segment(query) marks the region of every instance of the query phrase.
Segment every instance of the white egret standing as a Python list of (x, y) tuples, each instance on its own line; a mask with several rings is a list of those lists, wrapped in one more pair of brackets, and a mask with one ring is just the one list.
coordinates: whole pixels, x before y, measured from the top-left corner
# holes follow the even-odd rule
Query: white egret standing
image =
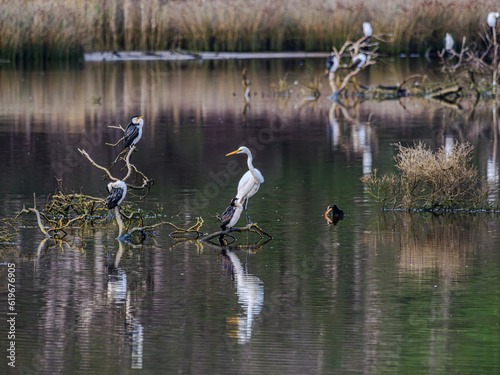
[(127, 186), (125, 182), (118, 180), (119, 181), (112, 182), (107, 185), (107, 189), (109, 194), (107, 198), (107, 207), (109, 211), (108, 222), (111, 218), (112, 213), (111, 212), (115, 207), (119, 207), (125, 198), (127, 191)]
[(238, 221), (240, 217), (243, 208), (242, 205), (237, 202), (238, 198), (233, 198), (230, 205), (226, 208), (225, 212), (221, 215), (221, 225), (220, 227), (222, 231), (225, 231), (226, 229), (234, 227)]
[(260, 184), (264, 182), (264, 179), (261, 173), (258, 169), (254, 168), (252, 163), (253, 159), (251, 152), (247, 147), (243, 146), (238, 149), (234, 151), (227, 154), (226, 156), (228, 156), (240, 153), (245, 153), (247, 156), (247, 164), (249, 169), (243, 176), (240, 180), (238, 186), (237, 196), (239, 204), (244, 205), (246, 215), (247, 223), (251, 222), (247, 212), (248, 200), (259, 190)]
[(365, 37), (367, 42), (370, 43), (370, 40), (373, 33), (373, 30), (371, 24), (368, 22), (363, 22), (362, 26), (363, 28), (363, 33)]
[(361, 69), (365, 64), (367, 60), (367, 56), (363, 53), (359, 53), (353, 57), (351, 66), (349, 66), (349, 69), (356, 68)]
[(444, 40), (444, 50), (447, 52), (453, 50), (454, 42), (454, 40), (451, 34), (450, 33), (446, 33)]
[(124, 149), (132, 145), (136, 145), (142, 136), (142, 130), (144, 122), (142, 116), (132, 116), (131, 121), (126, 128), (124, 134), (124, 143), (123, 141)]

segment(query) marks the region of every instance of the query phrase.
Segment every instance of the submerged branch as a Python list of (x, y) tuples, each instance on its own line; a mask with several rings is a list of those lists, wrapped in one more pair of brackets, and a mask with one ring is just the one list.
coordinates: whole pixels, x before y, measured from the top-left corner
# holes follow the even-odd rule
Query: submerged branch
[(269, 233), (259, 227), (257, 224), (251, 223), (244, 227), (239, 228), (237, 227), (227, 229), (229, 230), (221, 231), (223, 230), (210, 234), (209, 234), (201, 238), (200, 241), (209, 241), (214, 238), (223, 236), (227, 235), (232, 232), (252, 232), (258, 234), (262, 239), (264, 234), (266, 236), (271, 239), (273, 238)]

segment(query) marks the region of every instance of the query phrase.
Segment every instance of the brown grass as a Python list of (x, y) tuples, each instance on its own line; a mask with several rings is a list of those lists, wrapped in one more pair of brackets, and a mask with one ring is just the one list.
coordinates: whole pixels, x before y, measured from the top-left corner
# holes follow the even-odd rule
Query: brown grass
[(387, 208), (411, 210), (454, 210), (459, 209), (470, 210), (485, 209), (488, 193), (487, 181), (480, 177), (478, 171), (472, 164), (472, 155), (473, 147), (468, 143), (455, 142), (452, 148), (448, 149), (443, 146), (434, 152), (422, 141), (411, 147), (407, 147), (400, 144), (396, 145), (398, 152), (395, 157), (396, 165), (399, 175), (390, 174), (378, 177), (376, 173), (363, 177), (362, 181), (367, 187), (370, 194)]
[(124, 0), (86, 0), (48, 0), (18, 1), (0, 0), (0, 52), (2, 58), (32, 58), (44, 60), (79, 55), (83, 49), (87, 51), (106, 50), (163, 50), (181, 48), (193, 50), (228, 51), (328, 50), (334, 45), (339, 46), (348, 39), (358, 39), (361, 35), (361, 24), (365, 21), (371, 21), (375, 34), (392, 34), (392, 41), (381, 46), (381, 52), (396, 52), (425, 51), (428, 47), (441, 48), (443, 38), (446, 32), (452, 33), (457, 41), (467, 34), (468, 40), (477, 39), (477, 35), (485, 26), (487, 13), (498, 8), (497, 0), (415, 0), (411, 1), (341, 0), (334, 1), (314, 0), (310, 1), (286, 0), (271, 2), (260, 0), (180, 0), (174, 1), (158, 0), (140, 1)]

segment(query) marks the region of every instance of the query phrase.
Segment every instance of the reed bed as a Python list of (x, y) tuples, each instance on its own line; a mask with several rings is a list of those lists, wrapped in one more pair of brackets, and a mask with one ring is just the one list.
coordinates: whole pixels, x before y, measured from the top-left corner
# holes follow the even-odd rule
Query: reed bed
[(361, 35), (361, 23), (370, 21), (376, 35), (391, 34), (390, 41), (382, 45), (380, 51), (388, 53), (411, 52), (422, 52), (430, 48), (441, 49), (444, 35), (450, 31), (458, 41), (465, 34), (469, 40), (480, 40), (478, 33), (486, 30), (486, 14), (499, 8), (498, 0), (392, 0), (313, 0), (309, 1), (285, 0), (270, 2), (262, 0), (76, 0), (42, 0), (22, 1), (0, 0), (0, 58), (41, 60), (81, 58), (83, 51), (128, 50), (173, 50), (178, 48), (201, 51), (271, 51), (296, 50), (307, 51), (330, 50), (333, 45), (338, 47), (349, 39), (358, 39)]

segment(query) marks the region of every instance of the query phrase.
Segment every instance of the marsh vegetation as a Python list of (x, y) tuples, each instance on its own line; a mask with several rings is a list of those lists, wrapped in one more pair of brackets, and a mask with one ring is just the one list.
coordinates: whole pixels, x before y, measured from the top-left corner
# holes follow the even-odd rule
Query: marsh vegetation
[(362, 181), (367, 187), (369, 194), (382, 204), (384, 208), (414, 211), (420, 210), (436, 212), (450, 210), (469, 210), (499, 209), (487, 202), (489, 189), (486, 180), (479, 175), (478, 171), (472, 162), (473, 156), (473, 147), (468, 143), (462, 143), (456, 142), (449, 148), (442, 146), (435, 151), (423, 142), (419, 142), (414, 145), (406, 146), (400, 143), (396, 144), (397, 153), (395, 157), (397, 173), (378, 175), (376, 169), (373, 173), (363, 177)]
[(194, 0), (180, 1), (149, 0), (139, 3), (131, 0), (83, 1), (51, 0), (47, 1), (37, 0), (22, 3), (2, 0), (0, 4), (0, 58), (42, 61), (81, 58), (83, 51), (99, 51), (140, 50), (144, 51), (185, 49), (199, 51), (330, 51), (332, 46), (340, 47), (346, 40), (355, 39), (361, 34), (361, 25), (365, 20), (371, 23), (375, 33), (392, 35), (392, 40), (379, 49), (383, 53), (424, 52), (429, 49), (440, 50), (445, 32), (455, 35), (466, 35), (470, 41), (482, 43), (478, 33), (486, 29), (485, 19), (487, 12), (499, 4), (493, 0), (455, 1), (449, 0), (381, 1), (341, 0), (327, 2), (316, 0), (305, 2), (290, 0), (269, 3), (265, 1)]

